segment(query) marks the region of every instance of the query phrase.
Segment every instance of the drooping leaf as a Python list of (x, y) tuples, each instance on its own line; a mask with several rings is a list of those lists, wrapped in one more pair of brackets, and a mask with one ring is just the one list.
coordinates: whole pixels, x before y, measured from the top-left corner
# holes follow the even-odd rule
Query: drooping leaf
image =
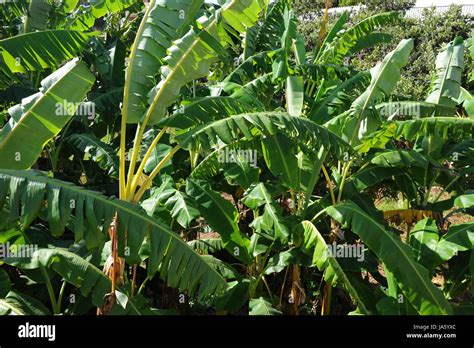
[(104, 295), (111, 291), (111, 282), (109, 278), (96, 267), (81, 257), (67, 250), (58, 248), (50, 249), (40, 248), (33, 251), (29, 257), (10, 257), (4, 258), (4, 262), (10, 265), (24, 269), (37, 269), (41, 267), (55, 271), (68, 282), (79, 288), (82, 295), (86, 297), (90, 294), (92, 303), (97, 306), (102, 306), (104, 299)]
[(390, 168), (397, 167), (404, 168), (413, 167), (417, 167), (426, 168), (429, 163), (429, 159), (425, 156), (419, 153), (414, 151), (404, 150), (388, 150), (376, 154), (369, 162), (380, 167), (386, 167)]
[(434, 117), (439, 116), (455, 116), (455, 110), (453, 107), (425, 102), (405, 101), (398, 101), (396, 102), (390, 102), (378, 104), (376, 108), (383, 118), (393, 119), (398, 116), (401, 116), (413, 118)]
[(188, 128), (223, 118), (233, 115), (255, 111), (251, 106), (238, 99), (230, 97), (222, 97), (208, 97), (187, 101), (172, 115), (163, 120), (160, 124), (160, 126), (167, 126), (182, 129)]
[(216, 310), (225, 310), (231, 313), (235, 313), (241, 309), (247, 301), (247, 295), (249, 288), (250, 282), (246, 278), (241, 281), (235, 281), (228, 283), (228, 287), (222, 296), (217, 297), (215, 300)]
[(51, 312), (39, 301), (31, 297), (16, 291), (10, 291), (4, 299), (0, 299), (0, 315), (51, 315)]
[(427, 118), (417, 119), (411, 120), (387, 122), (382, 125), (381, 129), (365, 137), (359, 147), (359, 152), (365, 152), (374, 147), (380, 148), (384, 148), (390, 140), (398, 140), (402, 137), (409, 141), (417, 140), (416, 137), (423, 136), (437, 132), (443, 139), (462, 140), (471, 138), (474, 134), (474, 120), (470, 119), (453, 117), (431, 117)]
[(311, 148), (316, 147), (320, 144), (331, 147), (334, 152), (340, 154), (349, 146), (333, 133), (309, 120), (307, 118), (291, 116), (285, 113), (277, 112), (268, 112), (264, 113), (252, 113), (236, 115), (204, 124), (194, 128), (184, 134), (177, 136), (176, 139), (181, 146), (187, 149), (194, 149), (199, 143), (205, 150), (209, 149), (219, 141), (229, 144), (243, 139), (252, 139), (259, 133), (269, 136), (274, 136), (277, 132), (281, 132), (293, 139), (298, 139), (299, 142)]
[(423, 265), (429, 270), (433, 270), (434, 265), (438, 260), (437, 249), (439, 237), (438, 228), (435, 221), (430, 218), (421, 220), (417, 223), (410, 233), (410, 238), (409, 242), (414, 254), (416, 261)]
[(464, 195), (458, 196), (454, 201), (454, 205), (460, 208), (469, 208), (473, 206), (474, 206), (474, 194), (466, 194)]
[(466, 223), (462, 224), (458, 224), (450, 226), (447, 233), (440, 238), (437, 248), (437, 251), (441, 259), (445, 261), (450, 259), (459, 252), (469, 250), (474, 248), (474, 223)]

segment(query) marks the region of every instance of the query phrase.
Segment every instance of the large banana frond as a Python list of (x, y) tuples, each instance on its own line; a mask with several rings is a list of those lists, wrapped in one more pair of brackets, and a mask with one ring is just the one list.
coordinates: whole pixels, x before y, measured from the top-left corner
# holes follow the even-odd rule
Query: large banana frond
[(383, 98), (390, 95), (397, 82), (400, 77), (400, 70), (407, 64), (409, 56), (414, 47), (414, 43), (412, 39), (402, 40), (395, 49), (388, 54), (384, 59), (373, 68), (370, 71), (372, 79), (370, 84), (366, 91), (358, 98), (354, 102), (351, 108), (354, 112), (361, 114), (371, 105)]
[[(369, 123), (372, 120), (366, 115), (366, 111), (374, 104), (380, 101), (385, 97), (389, 96), (401, 76), (400, 71), (407, 63), (410, 54), (414, 46), (413, 39), (402, 40), (395, 49), (386, 56), (383, 60), (370, 70), (372, 78), (371, 82), (366, 91), (355, 100), (351, 107), (350, 113), (354, 120), (344, 131), (349, 133), (349, 142), (353, 143), (359, 135), (359, 140), (365, 132), (372, 127)], [(363, 127), (360, 126), (363, 122)]]
[(0, 167), (11, 169), (26, 169), (32, 166), (36, 161), (45, 144), (61, 131), (61, 130), (75, 113), (79, 105), (84, 99), (94, 82), (94, 77), (86, 65), (78, 60), (74, 59), (41, 81), (41, 87), (40, 92), (22, 100), (22, 103), (11, 107), (8, 111), (11, 117), (0, 132)]
[(2, 40), (0, 40), (0, 51), (6, 64), (11, 72), (25, 72), (35, 70), (42, 70), (51, 67), (58, 66), (65, 61), (74, 58), (78, 53), (87, 48), (87, 44), (91, 35), (77, 31), (67, 30), (47, 30), (30, 33), (27, 33)]
[(400, 289), (411, 304), (420, 314), (436, 315), (445, 314), (443, 315), (452, 314), (452, 309), (440, 290), (432, 283), (428, 270), (414, 260), (413, 252), (410, 247), (402, 242), (396, 234), (388, 230), (353, 203), (349, 202), (326, 208), (326, 212), (345, 227), (350, 227), (353, 232), (358, 235), (365, 244), (379, 257), (386, 267), (394, 276)]
[(162, 120), (159, 125), (172, 127), (180, 129), (184, 129), (227, 117), (238, 114), (255, 111), (254, 107), (253, 107), (238, 99), (231, 97), (218, 97), (208, 97), (187, 101), (172, 115)]
[(155, 77), (163, 63), (163, 59), (167, 54), (167, 50), (177, 38), (181, 36), (191, 23), (202, 4), (202, 0), (169, 1), (153, 0), (146, 11), (132, 47), (126, 74), (126, 79), (124, 91), (123, 115), (128, 123), (138, 123), (142, 118), (146, 109), (148, 94), (155, 84)]
[[(107, 238), (107, 230), (116, 212), (118, 224), (118, 254), (132, 264), (148, 259), (147, 272), (152, 277), (158, 270), (161, 278), (167, 281), (168, 286), (175, 287), (192, 294), (196, 291), (199, 299), (219, 292), (226, 287), (225, 280), (204, 260), (197, 254), (176, 234), (147, 214), (138, 206), (75, 186), (69, 183), (47, 177), (40, 172), (24, 171), (0, 170), (0, 205), (2, 207), (8, 195), (8, 208), (12, 219), (20, 218), (23, 228), (37, 218), (43, 209), (48, 210), (42, 215), (48, 220), (51, 232), (55, 236), (60, 236), (69, 220), (74, 216), (71, 228), (74, 232), (76, 241), (85, 240), (89, 249), (100, 247)], [(47, 198), (47, 208), (43, 208)]]

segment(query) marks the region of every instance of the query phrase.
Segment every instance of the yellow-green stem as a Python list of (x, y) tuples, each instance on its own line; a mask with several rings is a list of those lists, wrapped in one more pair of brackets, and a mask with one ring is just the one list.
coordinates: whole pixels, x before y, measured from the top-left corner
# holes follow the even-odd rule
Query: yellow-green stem
[(138, 40), (141, 36), (144, 30), (146, 19), (154, 5), (155, 1), (156, 0), (152, 0), (149, 5), (145, 13), (144, 18), (140, 24), (135, 40), (132, 46), (130, 56), (129, 63), (126, 70), (126, 79), (124, 87), (124, 94), (122, 110), (121, 128), (120, 137), (120, 148), (119, 155), (120, 159), (119, 170), (119, 175), (120, 199), (126, 199), (126, 186), (127, 186), (125, 174), (125, 157), (126, 135), (127, 116), (128, 108), (128, 103), (130, 90), (131, 76), (132, 62), (134, 61), (138, 45)]
[(173, 155), (180, 149), (179, 145), (177, 145), (159, 162), (150, 175), (143, 184), (136, 194), (134, 195), (133, 202), (138, 202), (143, 195), (146, 191), (151, 185), (153, 181), (153, 180), (160, 171), (169, 159), (170, 160)]
[(149, 147), (135, 175), (129, 171), (128, 178), (129, 185), (127, 185), (127, 200), (132, 198), (137, 186), (141, 175), (148, 160), (152, 154), (153, 150), (157, 145), (163, 135), (165, 134), (167, 127), (164, 127), (157, 135)]
[(322, 170), (326, 180), (329, 190), (331, 197), (332, 204), (335, 205), (336, 203), (334, 192), (332, 187), (332, 183), (327, 171), (323, 163), (322, 168)]
[(345, 182), (348, 172), (353, 162), (353, 160), (350, 160), (344, 168), (343, 176), (341, 182), (339, 190), (337, 199), (337, 203), (340, 203)]

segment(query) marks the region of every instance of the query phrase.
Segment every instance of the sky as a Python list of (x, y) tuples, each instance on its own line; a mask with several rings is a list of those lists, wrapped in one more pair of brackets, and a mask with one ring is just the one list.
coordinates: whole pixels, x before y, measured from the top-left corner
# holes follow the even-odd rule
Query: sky
[(415, 6), (417, 7), (432, 6), (432, 5), (439, 6), (445, 6), (453, 4), (464, 5), (474, 5), (474, 0), (417, 0)]

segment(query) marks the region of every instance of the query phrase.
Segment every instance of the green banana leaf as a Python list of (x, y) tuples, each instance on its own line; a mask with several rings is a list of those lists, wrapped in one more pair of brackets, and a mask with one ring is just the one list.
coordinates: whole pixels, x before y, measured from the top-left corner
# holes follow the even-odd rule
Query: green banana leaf
[(427, 102), (453, 107), (457, 104), (456, 100), (459, 97), (462, 73), (464, 69), (464, 45), (461, 37), (456, 37), (453, 42), (450, 43), (445, 46), (438, 55), (436, 59), (436, 78), (432, 86), (430, 93), (426, 99)]
[(124, 89), (123, 116), (130, 123), (138, 123), (144, 115), (146, 109), (147, 95), (155, 84), (154, 74), (158, 73), (163, 63), (163, 59), (167, 54), (167, 49), (172, 46), (174, 40), (178, 39), (188, 28), (204, 0), (166, 1), (152, 0), (145, 13), (131, 49), (128, 66), (126, 70), (126, 80)]
[(77, 56), (77, 54), (88, 48), (88, 43), (92, 34), (78, 31), (68, 30), (45, 30), (29, 33), (21, 34), (13, 37), (0, 40), (0, 51), (6, 64), (11, 72), (15, 73), (46, 69), (46, 68), (59, 66), (60, 64)]
[(8, 110), (11, 117), (0, 132), (0, 167), (11, 169), (29, 169), (36, 161), (46, 143), (56, 136), (74, 115), (79, 103), (83, 101), (94, 82), (94, 77), (85, 64), (78, 60), (74, 59), (41, 81), (41, 88), (39, 92), (27, 98), (23, 99), (21, 104), (15, 105)]

